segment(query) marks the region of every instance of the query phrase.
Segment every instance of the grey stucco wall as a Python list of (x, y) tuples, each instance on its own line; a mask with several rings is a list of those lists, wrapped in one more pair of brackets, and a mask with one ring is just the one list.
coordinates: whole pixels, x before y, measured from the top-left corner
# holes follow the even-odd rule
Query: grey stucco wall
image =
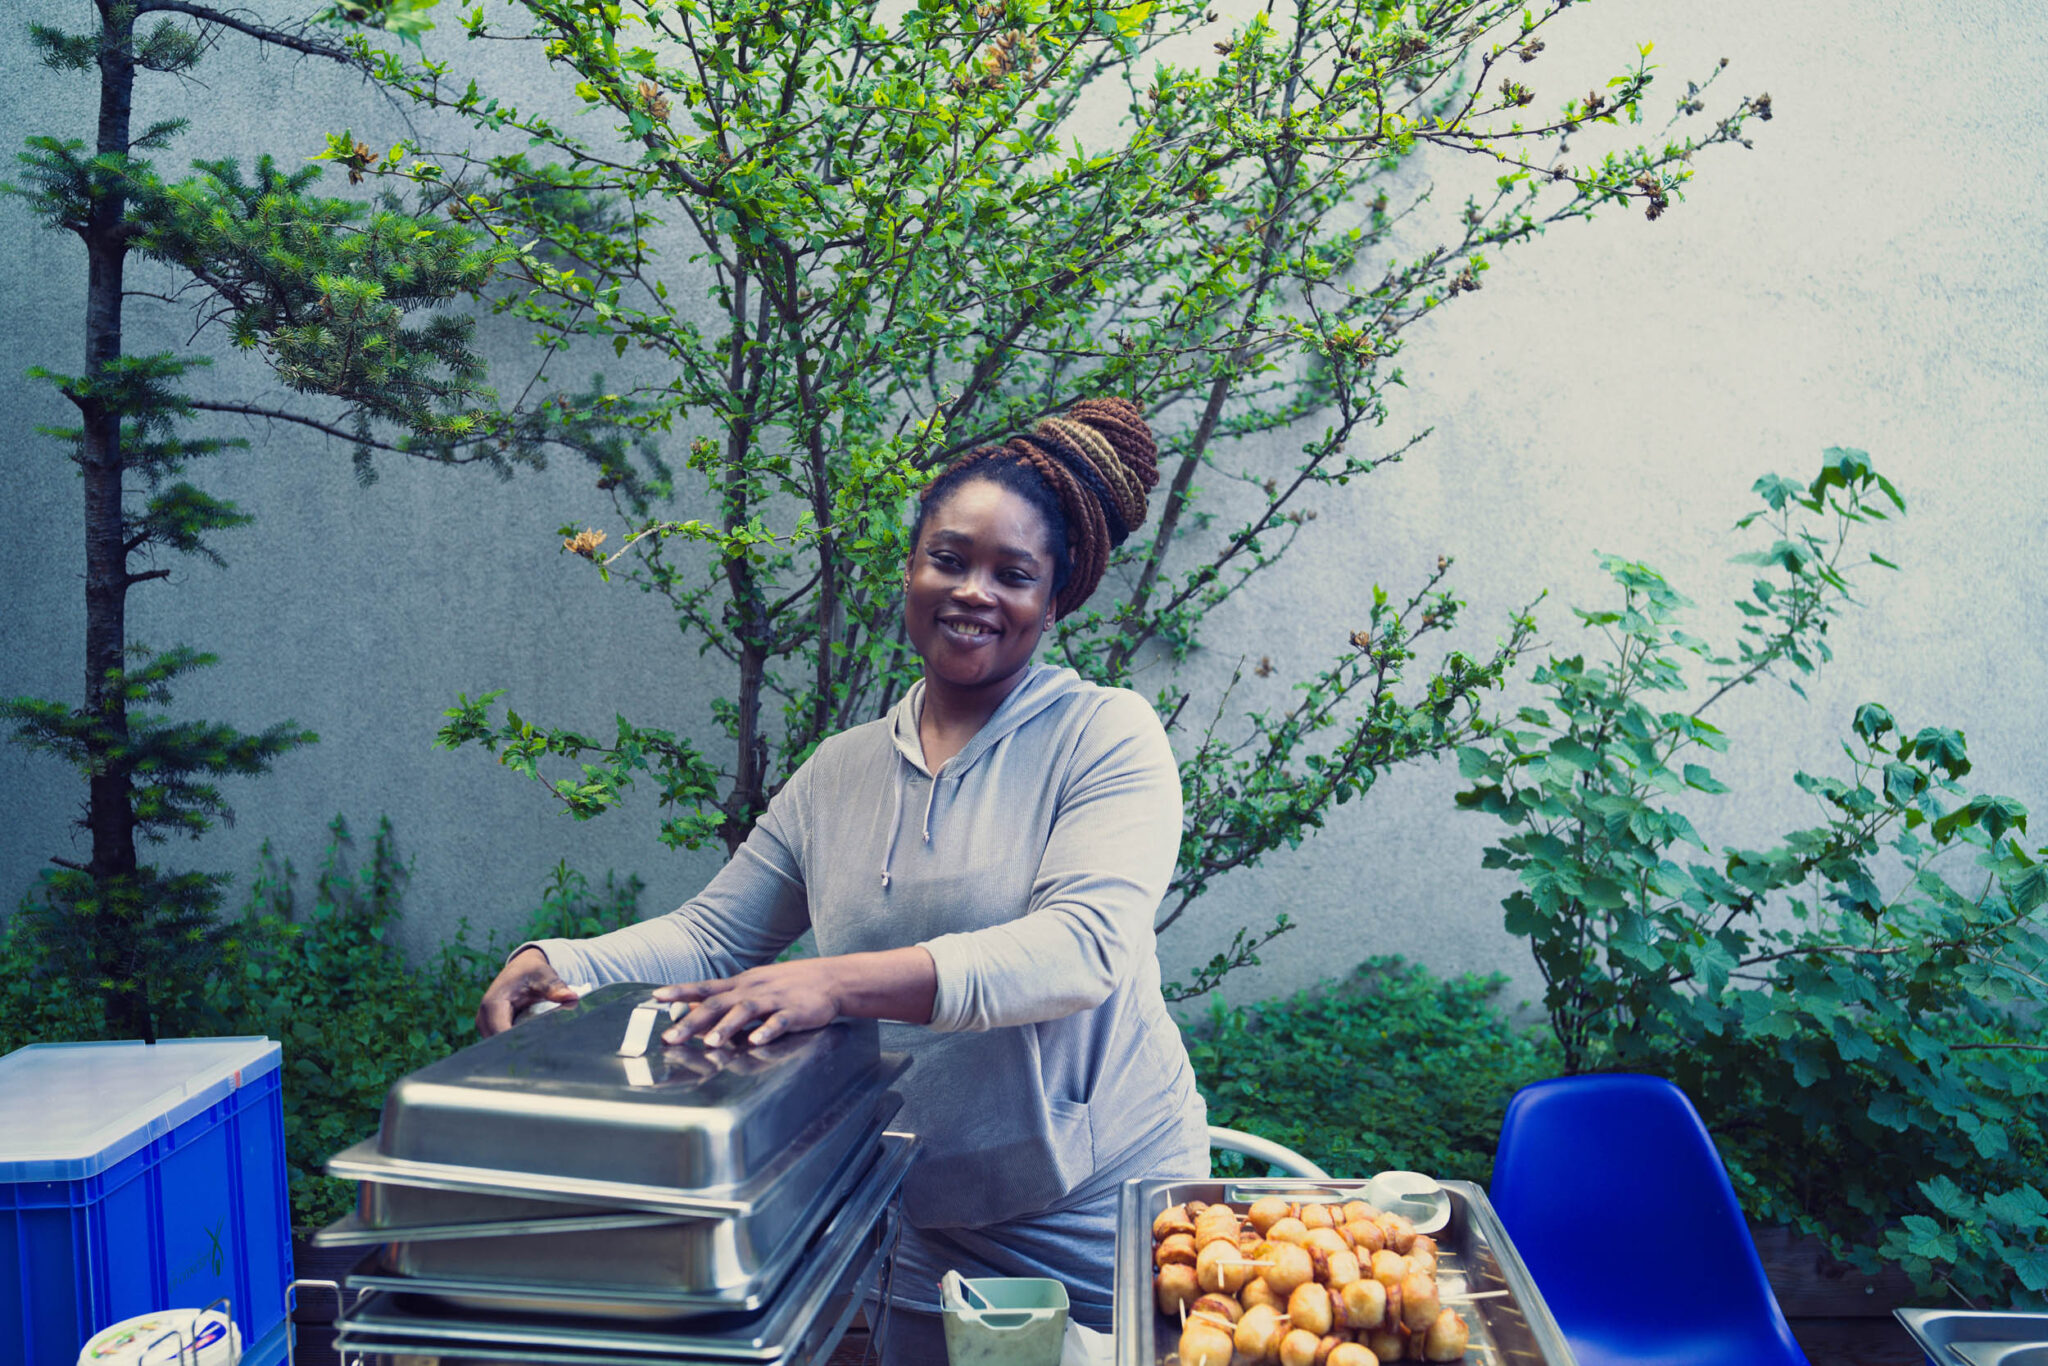
[[(1854, 705), (1881, 699), (1906, 722), (1965, 728), (1982, 786), (2043, 806), (2048, 739), (2039, 701), (2048, 623), (2043, 597), (2044, 380), (2048, 93), (2033, 76), (2048, 48), (2048, 17), (2034, 4), (1611, 3), (1574, 9), (1529, 77), (1545, 105), (1591, 83), (1653, 39), (1670, 88), (1727, 55), (1726, 88), (1772, 93), (1778, 117), (1756, 128), (1755, 148), (1704, 157), (1689, 199), (1656, 224), (1616, 213), (1504, 254), (1484, 285), (1414, 333), (1388, 436), (1435, 428), (1407, 461), (1330, 498), (1293, 559), (1215, 619), (1207, 675), (1225, 675), (1241, 651), (1298, 676), (1339, 646), (1375, 581), (1405, 588), (1445, 553), (1470, 601), (1464, 639), (1482, 648), (1539, 588), (1547, 641), (1576, 649), (1567, 606), (1601, 596), (1596, 549), (1649, 558), (1701, 605), (1700, 630), (1725, 638), (1744, 573), (1726, 563), (1751, 480), (1768, 470), (1805, 476), (1830, 443), (1868, 448), (1913, 504), (1881, 544), (1907, 571), (1866, 581), (1865, 607), (1836, 629), (1836, 660), (1803, 702), (1770, 688), (1732, 698), (1720, 718), (1737, 743), (1720, 771), (1738, 789), (1706, 832), (1719, 843), (1753, 843), (1812, 818), (1789, 774), (1828, 765)], [(503, 686), (523, 713), (605, 731), (614, 708), (641, 722), (703, 726), (697, 655), (650, 598), (600, 583), (558, 554), (552, 530), (566, 520), (609, 525), (606, 499), (568, 465), (512, 479), (383, 461), (380, 483), (356, 488), (344, 453), (289, 431), (248, 430), (253, 448), (199, 469), (202, 486), (244, 502), (258, 523), (223, 538), (229, 569), (190, 564), (134, 596), (135, 637), (214, 649), (223, 663), (185, 688), (178, 710), (253, 727), (289, 715), (323, 736), (266, 780), (233, 786), (240, 822), (165, 859), (247, 875), (263, 837), (309, 866), (336, 811), (363, 830), (387, 812), (414, 864), (411, 937), (423, 943), (458, 920), (513, 930), (557, 860), (647, 877), (650, 911), (683, 899), (712, 872), (715, 855), (672, 855), (653, 842), (648, 807), (577, 825), (480, 754), (432, 751), (438, 715), (458, 691)], [(1302, 850), (1230, 879), (1163, 944), (1170, 976), (1279, 907), (1307, 923), (1228, 989), (1235, 1000), (1304, 986), (1372, 953), (1402, 952), (1442, 970), (1507, 970), (1523, 999), (1539, 986), (1497, 921), (1501, 882), (1477, 866), (1489, 824), (1453, 813), (1454, 769), (1397, 771)], [(0, 540), (0, 694), (76, 695), (82, 637), (77, 481), (54, 447), (29, 429), (67, 416), (21, 369), (76, 366), (83, 253), (0, 206), (10, 307), (0, 321), (0, 415), (10, 534)], [(340, 127), (388, 140), (400, 121), (359, 86), (301, 62), (238, 60), (229, 46), (204, 86), (153, 85), (144, 112), (201, 115), (177, 157), (269, 147), (291, 160)], [(78, 782), (57, 764), (7, 747), (0, 762), (0, 898), (11, 900), (50, 854), (74, 855)], [(40, 70), (12, 21), (1, 32), (0, 138), (88, 130), (90, 82)], [(227, 356), (209, 382), (247, 394), (263, 390), (261, 368)], [(69, 0), (33, 0), (8, 16), (76, 22)], [(158, 315), (136, 345), (180, 345), (179, 319)]]

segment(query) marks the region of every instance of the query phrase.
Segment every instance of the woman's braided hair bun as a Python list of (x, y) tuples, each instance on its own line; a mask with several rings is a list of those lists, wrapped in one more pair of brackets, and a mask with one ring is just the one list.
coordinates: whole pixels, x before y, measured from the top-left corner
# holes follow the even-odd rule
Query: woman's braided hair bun
[(1146, 520), (1149, 494), (1158, 482), (1157, 448), (1139, 407), (1127, 398), (1109, 397), (1080, 400), (1059, 415), (1048, 417), (999, 446), (982, 447), (962, 456), (928, 487), (923, 500), (926, 507), (977, 472), (974, 467), (998, 463), (1028, 466), (1052, 491), (1064, 520), (1073, 565), (1055, 603), (1059, 617), (1078, 610), (1090, 597), (1106, 571), (1111, 553)]

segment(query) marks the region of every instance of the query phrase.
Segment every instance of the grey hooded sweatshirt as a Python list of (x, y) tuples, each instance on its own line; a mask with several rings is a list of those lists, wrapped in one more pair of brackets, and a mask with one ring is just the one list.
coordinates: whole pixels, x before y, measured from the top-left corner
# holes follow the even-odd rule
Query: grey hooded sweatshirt
[(919, 1228), (984, 1228), (1106, 1197), (1103, 1177), (1143, 1174), (1153, 1153), (1164, 1163), (1206, 1162), (1205, 1112), (1180, 1035), (1163, 1004), (1153, 922), (1176, 861), (1182, 814), (1177, 768), (1157, 714), (1137, 693), (1087, 684), (1069, 669), (1034, 665), (971, 742), (932, 774), (925, 765), (917, 728), (924, 687), (918, 683), (887, 717), (828, 738), (777, 794), (741, 848), (698, 896), (670, 914), (591, 940), (537, 942), (566, 981), (687, 981), (727, 976), (772, 959), (809, 927), (823, 955), (923, 945), (938, 967), (935, 1012), (929, 1026), (884, 1025), (883, 1046), (914, 1054), (897, 1125), (920, 1135), (920, 1155), (903, 1189), (904, 1213)]

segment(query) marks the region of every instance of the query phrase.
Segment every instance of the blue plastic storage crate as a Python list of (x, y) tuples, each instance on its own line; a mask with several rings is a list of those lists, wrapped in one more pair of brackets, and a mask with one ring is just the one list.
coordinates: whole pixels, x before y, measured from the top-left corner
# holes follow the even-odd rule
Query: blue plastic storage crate
[(101, 1327), (138, 1314), (231, 1299), (248, 1366), (267, 1366), (285, 1351), (284, 1290), (291, 1277), (290, 1211), (283, 1145), (279, 1045), (261, 1037), (36, 1045), (0, 1057), (0, 1366), (73, 1366), (84, 1341)]

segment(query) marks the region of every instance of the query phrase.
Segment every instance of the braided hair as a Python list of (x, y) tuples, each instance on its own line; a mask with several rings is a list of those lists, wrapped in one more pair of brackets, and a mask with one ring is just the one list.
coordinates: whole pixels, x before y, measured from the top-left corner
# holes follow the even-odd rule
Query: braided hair
[(1057, 615), (1064, 617), (1079, 609), (1094, 592), (1107, 568), (1111, 552), (1146, 520), (1148, 493), (1158, 483), (1157, 448), (1138, 406), (1125, 398), (1085, 399), (999, 445), (976, 448), (957, 458), (924, 489), (912, 533), (913, 547), (921, 537), (928, 515), (959, 487), (979, 478), (1013, 490), (1037, 508), (1049, 528), (1054, 562), (1054, 592)]

